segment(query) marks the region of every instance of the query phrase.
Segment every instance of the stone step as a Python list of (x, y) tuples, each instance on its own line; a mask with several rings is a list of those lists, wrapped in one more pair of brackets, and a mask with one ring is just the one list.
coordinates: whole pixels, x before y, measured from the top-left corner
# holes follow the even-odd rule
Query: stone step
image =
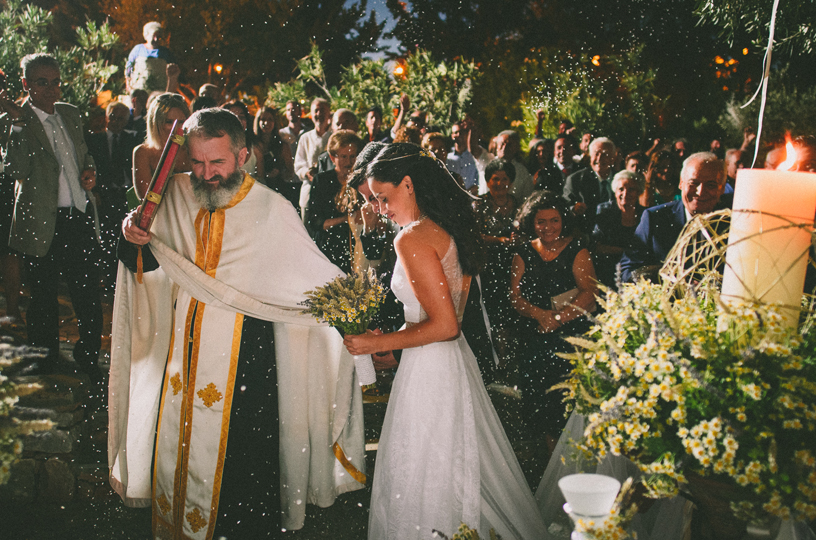
[(85, 415), (83, 408), (77, 407), (71, 410), (56, 410), (48, 408), (18, 407), (13, 410), (12, 416), (17, 419), (23, 421), (49, 420), (54, 423), (55, 427), (62, 428), (69, 428), (82, 421)]
[(54, 429), (47, 431), (39, 432), (26, 436), (22, 438), (23, 446), (23, 451), (28, 455), (33, 453), (56, 454), (69, 454), (79, 448), (82, 433), (82, 429), (81, 425), (76, 425), (68, 429)]
[(90, 383), (87, 375), (81, 374), (72, 375), (66, 374), (54, 374), (50, 375), (37, 375), (14, 377), (15, 382), (22, 384), (31, 383), (37, 383), (41, 385), (42, 389), (31, 394), (21, 397), (17, 406), (38, 409), (49, 409), (59, 412), (71, 411), (78, 407), (87, 396)]

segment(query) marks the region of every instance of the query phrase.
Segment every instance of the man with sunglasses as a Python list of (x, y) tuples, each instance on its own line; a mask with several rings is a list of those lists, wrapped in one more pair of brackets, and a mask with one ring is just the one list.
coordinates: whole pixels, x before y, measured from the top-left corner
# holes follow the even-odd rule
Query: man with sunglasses
[(94, 383), (102, 382), (97, 364), (102, 329), (98, 269), (99, 249), (94, 230), (93, 207), (88, 198), (96, 182), (94, 163), (84, 140), (80, 112), (75, 106), (60, 102), (61, 84), (59, 65), (53, 55), (41, 54), (26, 55), (21, 62), (23, 87), (29, 95), (22, 107), (22, 118), (11, 128), (5, 160), (5, 173), (16, 181), (14, 212), (8, 246), (23, 254), (28, 270), (30, 302), (26, 317), (29, 344), (48, 348), (48, 355), (40, 367), (44, 373), (56, 368), (59, 350), (59, 319), (58, 286), (60, 276), (66, 281), (78, 324), (79, 338), (75, 345), (73, 355), (79, 369), (88, 374)]

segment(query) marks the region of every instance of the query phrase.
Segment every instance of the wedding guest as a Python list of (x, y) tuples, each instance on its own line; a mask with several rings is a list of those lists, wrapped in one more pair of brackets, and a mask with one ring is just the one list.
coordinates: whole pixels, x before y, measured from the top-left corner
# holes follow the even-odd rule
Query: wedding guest
[(533, 181), (530, 173), (521, 161), (520, 137), (517, 131), (510, 130), (500, 132), (496, 139), (496, 157), (510, 161), (513, 165), (515, 169), (516, 177), (511, 188), (511, 192), (517, 200), (522, 201), (528, 197), (533, 191)]
[(524, 413), (534, 434), (544, 434), (551, 451), (566, 422), (563, 391), (547, 392), (552, 386), (564, 381), (570, 372), (570, 363), (556, 354), (570, 351), (572, 346), (564, 341), (563, 337), (583, 334), (590, 327), (584, 313), (593, 311), (596, 291), (596, 276), (589, 252), (579, 239), (573, 236), (573, 217), (563, 199), (552, 191), (535, 192), (524, 204), (518, 215), (519, 232), (533, 239), (520, 245), (513, 259), (510, 286), (510, 302), (521, 316), (520, 338), (523, 345), (520, 351)]
[(595, 243), (594, 259), (598, 280), (611, 289), (616, 286), (617, 269), (624, 250), (632, 245), (635, 230), (645, 209), (638, 201), (644, 187), (644, 181), (642, 175), (628, 171), (620, 171), (613, 177), (612, 186), (615, 200), (602, 203), (598, 206), (596, 223), (591, 237)]
[[(133, 180), (136, 195), (140, 201), (145, 195), (155, 170), (158, 166), (164, 146), (168, 138), (174, 121), (179, 121), (179, 128), (190, 115), (189, 109), (182, 95), (170, 93), (165, 93), (158, 96), (149, 104), (147, 122), (147, 141), (133, 149)], [(178, 172), (191, 170), (190, 163), (185, 147), (180, 147), (175, 162), (174, 170)], [(129, 207), (135, 207), (132, 197), (129, 201)]]
[(510, 276), (510, 267), (513, 256), (514, 244), (517, 239), (514, 222), (519, 205), (518, 200), (508, 191), (515, 178), (515, 168), (511, 162), (501, 159), (495, 159), (486, 166), (485, 173), (489, 192), (474, 203), (480, 230), (487, 252), (487, 261), (481, 274), (484, 303), (491, 321), (491, 329), (498, 354), (502, 361), (508, 360), (514, 348), (511, 338), (511, 326), (516, 318), (509, 301), (508, 293)]
[(641, 206), (648, 208), (679, 199), (680, 163), (675, 152), (665, 150), (652, 153), (645, 177), (644, 189), (639, 201)]
[(289, 145), (285, 143), (279, 134), (278, 125), (278, 111), (271, 107), (264, 106), (259, 108), (255, 116), (253, 127), (254, 133), (263, 157), (265, 178), (260, 180), (270, 187), (284, 194), (279, 188), (293, 186), (285, 192), (292, 192), (287, 198), (297, 203), (297, 196), (293, 194), (299, 191), (299, 184), (289, 181), (294, 178), (293, 161)]
[(21, 295), (20, 258), (19, 254), (8, 246), (8, 238), (11, 226), (15, 196), (14, 191), (15, 182), (10, 178), (5, 178), (3, 161), (7, 138), (10, 133), (10, 124), (17, 122), (23, 118), (23, 109), (8, 96), (5, 73), (0, 69), (0, 221), (0, 264), (3, 274), (3, 286), (6, 303), (5, 315), (12, 324), (19, 324), (23, 322), (19, 308), (19, 300)]
[(140, 143), (145, 141), (147, 128), (146, 117), (147, 110), (148, 94), (145, 90), (139, 89), (135, 89), (130, 94), (131, 107), (130, 112), (130, 116), (124, 129), (130, 131), (136, 132)]
[(577, 224), (583, 233), (590, 233), (594, 224), (595, 214), (598, 204), (612, 199), (611, 184), (616, 147), (611, 139), (604, 137), (593, 139), (589, 146), (589, 167), (578, 171), (568, 177), (564, 185), (563, 196), (570, 204), (573, 212), (579, 219)]
[(356, 191), (347, 189), (347, 180), (363, 143), (353, 130), (340, 130), (331, 134), (327, 147), (331, 160), (336, 168), (318, 174), (313, 181), (306, 220), (309, 229), (315, 231), (314, 238), (316, 244), (328, 259), (348, 274), (353, 268), (353, 257), (355, 241), (349, 221), (359, 209)]
[(643, 151), (634, 151), (627, 155), (624, 162), (626, 170), (635, 173), (645, 174), (649, 162), (649, 158)]
[(468, 128), (467, 123), (463, 121), (454, 123), (451, 128), (451, 138), (453, 142), (453, 148), (449, 150), (445, 162), (449, 170), (458, 174), (462, 177), (465, 188), (472, 193), (475, 194), (478, 190), (479, 173), (477, 163), (473, 155), (468, 148), (471, 130)]
[(302, 120), (302, 108), (300, 103), (295, 100), (291, 100), (286, 103), (285, 110), (285, 115), (287, 123), (284, 127), (279, 130), (279, 134), (283, 141), (290, 146), (290, 152), (294, 159), (297, 152), (298, 142), (300, 135), (306, 130)]
[(264, 159), (262, 148), (255, 135), (253, 124), (250, 123), (250, 115), (247, 106), (240, 101), (234, 100), (223, 105), (222, 108), (230, 111), (238, 117), (246, 133), (246, 143), (248, 151), (248, 157), (241, 169), (249, 174), (254, 178), (261, 180), (265, 178)]
[(145, 43), (134, 46), (129, 55), (126, 64), (125, 72), (126, 80), (129, 90), (142, 89), (149, 93), (156, 91), (163, 92), (172, 89), (167, 86), (171, 83), (169, 75), (174, 72), (177, 78), (177, 67), (174, 55), (165, 45), (167, 35), (160, 22), (152, 21), (144, 25), (143, 32)]
[(562, 193), (567, 178), (574, 172), (578, 170), (573, 158), (577, 146), (573, 138), (568, 135), (564, 134), (558, 136), (555, 140), (553, 146), (553, 157), (548, 166), (536, 172), (533, 179), (536, 190), (548, 190), (558, 193)]
[(73, 357), (78, 369), (87, 374), (92, 382), (101, 386), (103, 378), (98, 362), (103, 324), (99, 290), (99, 251), (94, 224), (96, 212), (90, 201), (91, 193), (96, 184), (95, 164), (84, 141), (81, 112), (74, 106), (60, 101), (62, 84), (59, 61), (48, 53), (28, 54), (21, 60), (22, 86), (29, 96), (19, 109), (6, 103), (4, 107), (21, 121), (9, 131), (4, 162), (4, 174), (7, 180), (15, 181), (14, 206), (8, 243), (9, 247), (22, 255), (27, 273), (30, 299), (26, 315), (28, 344), (48, 349), (39, 366), (44, 373), (57, 369), (60, 356), (60, 322), (59, 287), (61, 280), (66, 283), (78, 326), (78, 338), (73, 348)]
[(365, 119), (366, 133), (366, 142), (373, 142), (384, 141), (391, 137), (386, 131), (382, 130), (382, 110), (379, 106), (374, 106), (367, 111)]
[(690, 219), (699, 214), (705, 214), (731, 206), (733, 195), (723, 195), (726, 181), (724, 163), (711, 153), (701, 152), (693, 154), (684, 161), (680, 176), (680, 199), (647, 209), (643, 213), (635, 232), (634, 239), (630, 248), (625, 249), (621, 262), (621, 274), (623, 281), (637, 280), (638, 274), (651, 274), (661, 266), (676, 242), (684, 226)]

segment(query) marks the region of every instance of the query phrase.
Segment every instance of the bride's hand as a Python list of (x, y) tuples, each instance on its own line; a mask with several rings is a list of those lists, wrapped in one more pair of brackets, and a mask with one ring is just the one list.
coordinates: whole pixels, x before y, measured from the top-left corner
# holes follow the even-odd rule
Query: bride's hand
[(370, 354), (381, 351), (376, 345), (378, 335), (370, 330), (364, 334), (358, 335), (346, 335), (344, 338), (344, 344), (351, 355), (356, 355)]

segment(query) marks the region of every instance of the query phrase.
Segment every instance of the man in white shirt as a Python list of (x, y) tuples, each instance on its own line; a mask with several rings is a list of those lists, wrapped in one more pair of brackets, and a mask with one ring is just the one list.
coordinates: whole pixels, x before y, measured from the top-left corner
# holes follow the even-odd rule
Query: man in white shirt
[(451, 137), (454, 143), (453, 151), (448, 153), (446, 163), (449, 170), (460, 175), (464, 182), (464, 187), (469, 191), (476, 192), (479, 176), (476, 161), (467, 146), (469, 131), (463, 124), (463, 122), (458, 122), (453, 124), (451, 131)]
[(520, 204), (533, 192), (533, 182), (532, 177), (523, 163), (518, 159), (520, 152), (520, 136), (516, 131), (510, 130), (504, 130), (497, 137), (497, 158), (508, 160), (514, 165), (516, 174), (515, 179), (510, 188), (510, 192), (516, 199)]
[(311, 183), (317, 173), (317, 160), (319, 155), (325, 151), (331, 133), (330, 126), (330, 105), (325, 99), (317, 98), (311, 103), (311, 116), (315, 126), (313, 130), (304, 133), (299, 137), (297, 152), (294, 162), (295, 174), (303, 182), (299, 204), (301, 211), (301, 217), (305, 219), (310, 192)]
[(94, 229), (93, 208), (87, 197), (96, 184), (95, 166), (84, 139), (80, 113), (74, 106), (59, 102), (61, 82), (59, 64), (53, 56), (46, 54), (31, 54), (22, 59), (23, 85), (29, 96), (22, 108), (24, 126), (13, 126), (6, 151), (5, 174), (16, 181), (15, 204), (9, 246), (23, 254), (28, 270), (30, 290), (30, 304), (26, 315), (28, 340), (31, 345), (49, 348), (49, 352), (41, 367), (46, 372), (55, 369), (59, 351), (59, 319), (58, 286), (61, 275), (66, 282), (78, 324), (79, 338), (75, 345), (73, 355), (79, 369), (87, 373), (94, 382), (101, 382), (101, 374), (97, 365), (102, 326), (97, 263), (100, 255)]
[(290, 146), (291, 156), (295, 157), (297, 153), (298, 139), (303, 132), (302, 113), (302, 108), (299, 102), (295, 100), (291, 100), (286, 103), (285, 114), (288, 124), (283, 128), (279, 130), (279, 134), (282, 140)]

